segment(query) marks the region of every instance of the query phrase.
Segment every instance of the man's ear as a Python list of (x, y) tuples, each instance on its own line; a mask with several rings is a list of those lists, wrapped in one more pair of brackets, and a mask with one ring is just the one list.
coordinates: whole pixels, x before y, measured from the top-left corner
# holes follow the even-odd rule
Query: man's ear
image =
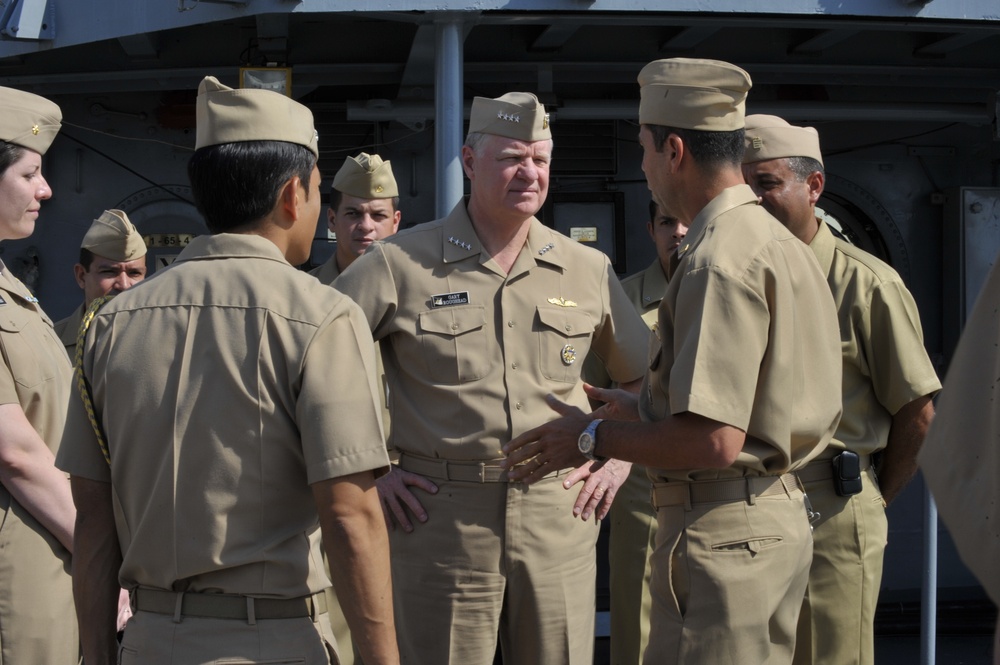
[(282, 188), (279, 194), (277, 206), (281, 214), (281, 220), (289, 219), (289, 223), (296, 221), (299, 217), (299, 213), (300, 197), (305, 197), (305, 190), (303, 189), (300, 177), (296, 175), (290, 178)]
[(806, 177), (806, 182), (809, 192), (809, 201), (811, 205), (815, 206), (817, 203), (824, 190), (825, 181), (825, 177), (823, 173), (815, 170)]
[(393, 233), (397, 232), (401, 221), (401, 210), (395, 210), (393, 214)]
[(671, 132), (664, 143), (662, 152), (664, 153), (669, 173), (674, 174), (679, 170), (682, 162), (686, 156), (686, 147), (681, 137)]
[(76, 281), (78, 285), (81, 289), (85, 288), (84, 276), (87, 271), (81, 263), (77, 263), (73, 266), (74, 276)]
[(461, 154), (462, 163), (466, 176), (470, 181), (474, 179), (474, 168), (475, 154), (472, 148), (468, 146), (463, 146)]
[(328, 207), (327, 210), (328, 225), (328, 229), (332, 232), (336, 233), (335, 225), (335, 221), (336, 213), (333, 207)]

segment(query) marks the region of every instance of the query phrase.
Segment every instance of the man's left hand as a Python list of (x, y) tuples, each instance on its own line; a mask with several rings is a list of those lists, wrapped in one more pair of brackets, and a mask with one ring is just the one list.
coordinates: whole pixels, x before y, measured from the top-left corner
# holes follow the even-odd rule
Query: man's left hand
[(627, 480), (633, 463), (610, 458), (606, 462), (589, 462), (579, 467), (569, 474), (563, 482), (564, 488), (569, 489), (580, 481), (584, 481), (572, 513), (586, 522), (596, 510), (596, 520), (603, 520), (610, 510), (618, 489)]

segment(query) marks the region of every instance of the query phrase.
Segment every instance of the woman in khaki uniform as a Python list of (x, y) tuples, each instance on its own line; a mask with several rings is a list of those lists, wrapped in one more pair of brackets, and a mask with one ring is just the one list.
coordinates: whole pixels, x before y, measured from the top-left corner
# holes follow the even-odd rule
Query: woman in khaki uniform
[[(69, 564), (72, 547), (75, 512), (67, 478), (53, 466), (54, 454), (62, 433), (70, 387), (71, 365), (49, 319), (27, 288), (0, 261), (0, 486), (0, 552), (0, 664), (44, 664), (75, 663), (79, 657), (78, 636), (74, 617)], [(10, 88), (0, 88), (0, 241), (31, 236), (42, 201), (53, 195), (41, 171), (42, 157), (60, 128), (61, 112), (57, 105), (43, 98)]]

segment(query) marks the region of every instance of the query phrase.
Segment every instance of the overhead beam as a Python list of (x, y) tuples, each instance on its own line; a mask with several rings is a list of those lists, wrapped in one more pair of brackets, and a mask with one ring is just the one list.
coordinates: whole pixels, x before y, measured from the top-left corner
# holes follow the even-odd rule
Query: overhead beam
[(528, 49), (532, 51), (556, 51), (562, 48), (578, 31), (581, 26), (568, 22), (563, 22), (559, 22), (548, 25), (534, 41)]
[(859, 34), (859, 30), (842, 28), (843, 29), (825, 30), (811, 38), (790, 47), (788, 52), (792, 54), (811, 54), (820, 53), (847, 40)]
[(980, 33), (957, 33), (941, 39), (925, 46), (914, 50), (914, 55), (919, 56), (941, 57), (960, 49), (983, 40), (989, 38), (990, 34)]
[(717, 25), (713, 26), (705, 25), (693, 25), (684, 28), (672, 37), (660, 44), (660, 51), (683, 51), (693, 49), (709, 38), (716, 34), (720, 29)]

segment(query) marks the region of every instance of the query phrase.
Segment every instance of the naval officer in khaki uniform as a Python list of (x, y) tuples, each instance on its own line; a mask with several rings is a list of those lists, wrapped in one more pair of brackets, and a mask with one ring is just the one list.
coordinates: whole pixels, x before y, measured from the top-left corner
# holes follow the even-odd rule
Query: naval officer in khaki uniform
[[(1000, 559), (1000, 402), (997, 398), (997, 385), (1000, 378), (1000, 274), (1000, 257), (995, 257), (993, 266), (977, 299), (950, 364), (937, 405), (937, 413), (919, 453), (919, 466), (936, 502), (940, 515), (957, 547), (962, 560), (976, 576), (993, 602), (1000, 606), (1000, 573), (996, 564)], [(1000, 617), (998, 619), (993, 648), (993, 664), (1000, 665)]]
[[(46, 665), (78, 662), (79, 644), (73, 613), (71, 582), (69, 574), (75, 514), (68, 480), (52, 463), (63, 431), (72, 367), (49, 319), (32, 294), (0, 260), (0, 512), (0, 664), (5, 665)], [(0, 241), (27, 238), (33, 233), (42, 202), (53, 194), (42, 173), (42, 158), (60, 129), (62, 115), (58, 105), (39, 96), (9, 88), (0, 88)]]
[[(655, 543), (656, 517), (649, 499), (651, 487), (645, 467), (634, 464), (627, 480), (620, 488), (609, 513), (611, 522), (608, 554), (610, 574), (610, 661), (615, 664), (639, 664), (648, 641), (650, 608), (652, 603), (649, 588), (650, 573), (649, 556)], [(683, 221), (667, 216), (652, 199), (649, 203), (649, 221), (646, 228), (655, 246), (657, 257), (646, 269), (622, 280), (623, 289), (637, 311), (651, 329), (656, 323), (658, 307), (666, 291), (668, 267), (672, 256), (686, 235), (688, 227)], [(611, 385), (605, 369), (589, 355), (584, 372), (584, 379), (593, 386), (606, 387)]]
[(80, 324), (85, 311), (95, 299), (113, 293), (121, 292), (145, 278), (147, 270), (145, 259), (147, 248), (142, 237), (123, 211), (117, 210), (106, 210), (92, 224), (81, 242), (80, 259), (74, 266), (74, 277), (84, 293), (84, 302), (68, 317), (55, 323), (54, 328), (66, 348), (70, 358), (74, 357)]
[[(794, 127), (779, 117), (755, 114), (746, 118), (746, 139), (743, 171), (747, 181), (769, 211), (814, 252), (826, 276), (837, 307), (843, 359), (843, 415), (834, 437), (820, 456), (798, 472), (814, 510), (821, 516), (814, 524), (814, 555), (798, 630), (794, 663), (854, 663), (870, 665), (874, 662), (873, 624), (882, 574), (883, 554), (888, 533), (885, 507), (915, 474), (917, 453), (935, 412), (931, 399), (941, 384), (926, 352), (916, 303), (896, 271), (872, 255), (838, 238), (815, 216), (815, 206), (823, 190), (825, 177), (818, 133), (812, 127)], [(876, 478), (870, 455), (881, 451), (884, 457)]]
[[(378, 485), (392, 512), (417, 502), (417, 525), (390, 532), (399, 642), (403, 662), (466, 665), (491, 665), (498, 635), (505, 663), (591, 664), (594, 628), (596, 522), (573, 518), (575, 497), (565, 476), (554, 470), (533, 488), (510, 482), (500, 467), (500, 447), (512, 437), (553, 417), (543, 398), (550, 393), (585, 408), (587, 401), (580, 377), (584, 357), (593, 349), (619, 383), (632, 384), (641, 376), (647, 330), (628, 302), (606, 257), (542, 225), (534, 216), (545, 200), (553, 148), (548, 115), (533, 94), (516, 92), (495, 99), (475, 98), (462, 159), (471, 192), (446, 218), (417, 226), (374, 244), (334, 284), (360, 304), (381, 347), (390, 389), (393, 447), (400, 453), (399, 464)], [(616, 463), (594, 472), (600, 497), (614, 493), (628, 469)], [(404, 484), (412, 475), (430, 478), (440, 489), (415, 497)]]
[(311, 273), (324, 283), (330, 284), (374, 242), (394, 234), (398, 231), (401, 218), (398, 187), (389, 161), (383, 161), (379, 155), (371, 155), (363, 152), (354, 157), (347, 157), (333, 180), (327, 213), (329, 230), (336, 234), (337, 243), (334, 255)]
[[(358, 647), (367, 663), (398, 663), (392, 614), (387, 539), (374, 478), (388, 466), (380, 426), (372, 341), (361, 313), (353, 302), (292, 267), (307, 261), (320, 210), (317, 136), (309, 109), (282, 95), (264, 90), (233, 90), (206, 76), (197, 95), (196, 150), (188, 166), (195, 202), (212, 234), (194, 239), (171, 266), (98, 309), (86, 339), (81, 371), (99, 433), (90, 428), (83, 400), (72, 400), (59, 464), (70, 473), (78, 513), (74, 582), (86, 662), (112, 663), (117, 649), (113, 631), (101, 628), (114, 615), (118, 581), (133, 592), (134, 611), (121, 646), (121, 662), (149, 663), (281, 662), (338, 663), (322, 590), (331, 584), (320, 555), (320, 534)], [(329, 370), (335, 366), (359, 381), (354, 391), (329, 390)]]
[[(653, 608), (645, 664), (791, 663), (796, 625), (808, 577), (812, 541), (803, 492), (793, 472), (826, 447), (839, 421), (841, 368), (836, 312), (824, 277), (811, 251), (760, 206), (741, 175), (745, 98), (751, 84), (749, 74), (729, 63), (678, 58), (651, 62), (639, 73), (641, 140), (644, 171), (654, 197), (668, 215), (693, 221), (671, 265), (670, 281), (660, 308), (649, 368), (637, 405), (622, 392), (592, 391), (610, 401), (604, 421), (564, 405), (554, 404), (565, 416), (510, 443), (508, 465), (519, 465), (528, 455), (558, 467), (577, 464), (584, 456), (621, 458), (648, 466), (657, 516), (656, 546), (651, 559)], [(525, 468), (511, 473), (532, 482), (538, 474)]]
[[(374, 242), (396, 233), (401, 219), (398, 188), (389, 161), (383, 161), (381, 157), (362, 152), (355, 157), (347, 157), (333, 180), (327, 213), (329, 229), (337, 236), (336, 252), (324, 264), (309, 272), (325, 284), (330, 284)], [(331, 586), (327, 591), (328, 608), (333, 630), (341, 647), (341, 665), (353, 665), (355, 657), (347, 624), (334, 590)], [(375, 349), (376, 355), (377, 375), (384, 392), (385, 375), (377, 343)], [(382, 402), (382, 417), (386, 435), (389, 435), (390, 420), (386, 398)]]

